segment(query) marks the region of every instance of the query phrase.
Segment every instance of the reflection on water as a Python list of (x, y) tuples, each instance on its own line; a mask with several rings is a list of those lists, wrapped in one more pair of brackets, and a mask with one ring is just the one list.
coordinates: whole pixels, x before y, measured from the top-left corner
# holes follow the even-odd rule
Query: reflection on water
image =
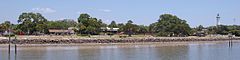
[[(190, 44), (186, 46), (174, 46), (154, 47), (150, 47), (152, 46), (147, 47), (143, 47), (137, 46), (130, 48), (120, 48), (117, 46), (101, 46), (97, 48), (82, 48), (81, 46), (67, 47), (43, 47), (39, 48), (35, 47), (27, 47), (17, 48), (19, 49), (17, 55), (18, 56), (14, 56), (14, 50), (11, 50), (11, 54), (10, 59), (13, 60), (16, 58), (16, 60), (239, 60), (240, 58), (240, 43), (234, 43), (232, 48), (229, 48), (227, 43), (215, 44), (209, 43), (211, 44)], [(0, 60), (8, 60), (8, 52), (6, 48), (0, 48)]]

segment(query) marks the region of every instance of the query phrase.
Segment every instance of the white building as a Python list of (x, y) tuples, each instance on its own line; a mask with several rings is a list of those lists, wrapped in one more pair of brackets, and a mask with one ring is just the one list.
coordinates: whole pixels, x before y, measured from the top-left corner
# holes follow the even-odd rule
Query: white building
[(119, 28), (113, 28), (105, 27), (101, 27), (102, 32), (103, 31), (112, 32), (117, 32)]

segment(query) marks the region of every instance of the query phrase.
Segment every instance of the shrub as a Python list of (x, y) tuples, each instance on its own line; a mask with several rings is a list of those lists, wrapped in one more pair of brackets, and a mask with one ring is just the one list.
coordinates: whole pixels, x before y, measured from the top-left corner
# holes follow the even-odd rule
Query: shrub
[(88, 36), (90, 34), (78, 34), (78, 36)]
[[(9, 37), (9, 34), (5, 34), (2, 36), (6, 37)], [(10, 38), (11, 37), (15, 36), (15, 34), (10, 34)]]
[(109, 32), (107, 32), (107, 35), (115, 35), (113, 33)]
[(104, 35), (104, 32), (101, 32), (98, 34), (103, 35)]

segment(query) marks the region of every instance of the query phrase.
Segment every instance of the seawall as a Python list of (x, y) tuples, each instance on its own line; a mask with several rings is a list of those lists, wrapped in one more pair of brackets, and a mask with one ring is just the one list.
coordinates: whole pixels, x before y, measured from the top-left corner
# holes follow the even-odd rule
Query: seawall
[[(174, 38), (168, 37), (170, 38), (130, 38), (132, 39), (126, 38), (78, 38), (62, 39), (17, 39), (17, 44), (63, 44), (78, 43), (130, 43), (145, 42), (179, 42), (194, 41), (219, 41), (230, 40), (229, 38)], [(9, 42), (9, 40), (7, 39), (2, 39), (1, 41), (0, 39), (0, 44), (8, 44)], [(240, 40), (240, 38), (233, 38), (232, 40)], [(11, 42), (12, 43), (14, 43), (15, 42), (13, 38)]]

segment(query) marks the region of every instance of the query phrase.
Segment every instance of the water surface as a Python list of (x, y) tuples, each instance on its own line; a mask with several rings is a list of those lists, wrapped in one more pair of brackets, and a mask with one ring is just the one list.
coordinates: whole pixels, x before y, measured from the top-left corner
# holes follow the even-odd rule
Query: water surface
[(116, 45), (112, 46), (100, 46), (96, 48), (85, 48), (80, 46), (62, 47), (40, 47), (42, 48), (36, 47), (22, 47), (18, 48), (18, 50), (17, 55), (14, 54), (14, 50), (11, 50), (11, 54), (9, 57), (8, 54), (7, 48), (0, 48), (0, 60), (240, 60), (240, 43), (233, 43), (233, 44), (232, 48), (229, 48), (228, 43), (221, 43), (217, 44), (213, 43), (206, 43), (204, 44), (192, 44), (181, 46), (168, 46), (156, 47), (152, 46), (146, 47), (140, 47), (136, 45), (135, 47), (127, 48), (120, 48)]

